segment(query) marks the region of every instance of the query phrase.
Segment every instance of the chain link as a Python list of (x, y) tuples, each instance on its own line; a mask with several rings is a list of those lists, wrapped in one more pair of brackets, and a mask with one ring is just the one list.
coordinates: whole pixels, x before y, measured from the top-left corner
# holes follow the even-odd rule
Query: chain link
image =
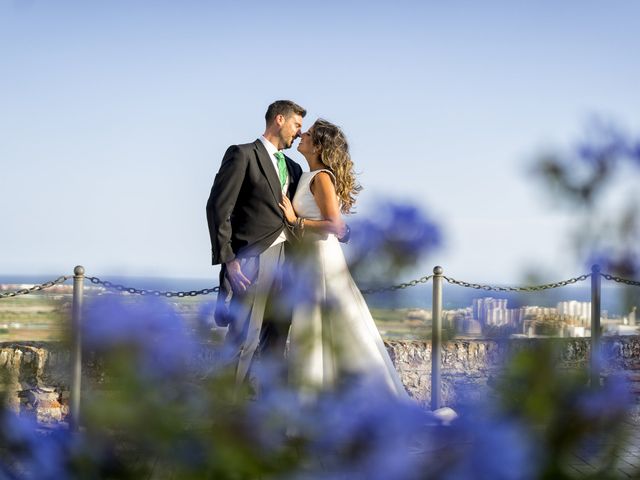
[(614, 281), (618, 283), (621, 283), (632, 286), (640, 286), (640, 281), (637, 281), (623, 278), (615, 276), (608, 274), (602, 274), (600, 275), (606, 279), (606, 280), (610, 280)]
[[(86, 276), (85, 278), (94, 284), (101, 285), (106, 288), (132, 294), (171, 297), (177, 297), (182, 298), (188, 296), (195, 297), (193, 296), (204, 295), (219, 291), (219, 287), (199, 290), (178, 292), (138, 289), (117, 284), (94, 277)], [(430, 275), (407, 282), (387, 287), (376, 288), (361, 290), (362, 294), (372, 294), (398, 290), (426, 283), (434, 276)]]
[(199, 290), (183, 291), (164, 291), (143, 289), (139, 289), (125, 286), (102, 280), (96, 277), (85, 276), (85, 278), (94, 284), (101, 285), (106, 288), (122, 292), (144, 296), (148, 295), (160, 297), (161, 296), (169, 298), (174, 297), (182, 298), (187, 297), (194, 297), (200, 295), (207, 295), (211, 293), (219, 291), (219, 287), (207, 288)]
[(370, 294), (374, 294), (393, 291), (404, 289), (418, 285), (427, 283), (434, 275), (428, 275), (411, 281), (387, 287), (373, 288), (369, 289), (361, 290), (361, 293), (365, 295)]
[[(133, 288), (103, 280), (97, 277), (85, 276), (92, 284), (101, 285), (108, 289), (144, 296), (161, 296), (169, 298), (174, 297), (180, 298), (211, 294), (219, 291), (219, 287), (207, 288), (199, 290), (183, 291), (164, 291)], [(563, 281), (542, 285), (523, 287), (497, 286), (478, 284), (457, 280), (451, 277), (442, 276), (449, 283), (463, 287), (486, 291), (509, 292), (534, 292), (557, 288), (577, 283), (588, 279), (592, 274), (585, 274)], [(385, 287), (364, 289), (360, 292), (365, 295), (396, 291), (426, 283), (433, 278), (432, 274), (400, 284)], [(12, 292), (0, 293), (0, 298), (13, 297), (43, 290), (66, 281), (72, 276), (61, 276), (55, 280), (38, 285)], [(601, 274), (605, 279), (633, 286), (640, 286), (640, 282), (606, 274)]]
[(0, 298), (8, 298), (28, 294), (50, 288), (56, 285), (61, 284), (68, 280), (72, 276), (61, 276), (56, 279), (42, 284), (36, 285), (31, 287), (10, 292), (0, 292)]
[(591, 274), (585, 274), (583, 275), (562, 281), (548, 284), (525, 287), (520, 287), (496, 286), (477, 284), (456, 280), (450, 277), (442, 276), (449, 283), (468, 288), (488, 291), (511, 292), (534, 292), (557, 288), (577, 283), (585, 280), (591, 276)]

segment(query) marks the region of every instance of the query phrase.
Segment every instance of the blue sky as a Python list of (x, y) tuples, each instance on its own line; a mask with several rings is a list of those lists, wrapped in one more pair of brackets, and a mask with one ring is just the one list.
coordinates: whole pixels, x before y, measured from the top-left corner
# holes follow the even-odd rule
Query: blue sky
[[(434, 264), (444, 265), (446, 274), (470, 281), (517, 282), (528, 267), (540, 267), (555, 279), (580, 273), (583, 267), (572, 263), (563, 238), (573, 216), (556, 210), (528, 175), (527, 166), (542, 150), (571, 146), (593, 114), (609, 118), (630, 131), (640, 131), (640, 63), (639, 4), (635, 2), (364, 2), (66, 1), (0, 0), (0, 136), (2, 228), (0, 274), (64, 274), (81, 262), (90, 275), (140, 275), (214, 278), (204, 209), (214, 175), (227, 145), (252, 141), (263, 132), (263, 112), (272, 100), (290, 97), (308, 109), (307, 126), (320, 116), (340, 124), (349, 138), (356, 167), (365, 190), (360, 195), (359, 215), (370, 214), (377, 199), (392, 198), (416, 203), (441, 224), (446, 245), (406, 275), (430, 272)], [(302, 157), (292, 150), (292, 156), (306, 166)]]

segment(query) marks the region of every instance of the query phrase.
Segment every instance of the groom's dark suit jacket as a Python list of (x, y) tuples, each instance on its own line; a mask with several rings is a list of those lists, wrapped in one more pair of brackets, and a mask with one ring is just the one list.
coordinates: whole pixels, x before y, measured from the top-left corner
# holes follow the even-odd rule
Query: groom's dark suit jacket
[[(279, 179), (272, 160), (260, 139), (252, 143), (232, 146), (227, 149), (213, 184), (206, 208), (207, 218), (212, 248), (212, 264), (222, 264), (233, 259), (237, 256), (248, 256), (259, 255), (271, 245), (285, 227), (284, 215), (278, 204), (281, 200), (281, 189)], [(288, 198), (293, 198), (302, 172), (301, 167), (285, 155), (289, 176)]]

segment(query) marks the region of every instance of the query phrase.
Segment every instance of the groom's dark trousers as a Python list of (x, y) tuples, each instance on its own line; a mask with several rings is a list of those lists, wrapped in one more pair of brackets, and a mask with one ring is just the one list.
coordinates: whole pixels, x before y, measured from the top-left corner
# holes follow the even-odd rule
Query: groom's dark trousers
[[(285, 242), (273, 244), (286, 226), (283, 214), (278, 205), (283, 197), (278, 175), (266, 149), (259, 139), (252, 143), (232, 146), (227, 149), (213, 184), (206, 208), (208, 225), (212, 248), (212, 264), (221, 264), (220, 287), (216, 309), (216, 323), (221, 326), (229, 325), (225, 346), (231, 353), (236, 366), (236, 377), (238, 382), (244, 381), (256, 351), (282, 359), (291, 318), (281, 299), (282, 273), (285, 262)], [(237, 259), (245, 276), (253, 282), (246, 292), (232, 293), (226, 274), (225, 262)], [(293, 198), (302, 171), (299, 165), (285, 156), (289, 177), (288, 197)]]

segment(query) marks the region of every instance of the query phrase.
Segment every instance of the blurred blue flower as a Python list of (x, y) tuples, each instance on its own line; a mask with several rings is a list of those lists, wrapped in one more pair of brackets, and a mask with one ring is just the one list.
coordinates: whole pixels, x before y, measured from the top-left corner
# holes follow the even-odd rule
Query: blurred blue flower
[(140, 366), (144, 373), (153, 377), (161, 377), (168, 374), (174, 374), (182, 372), (190, 359), (195, 348), (194, 340), (188, 333), (182, 318), (164, 300), (152, 298), (139, 298), (132, 302), (118, 296), (108, 296), (95, 299), (87, 308), (82, 327), (83, 337), (86, 347), (100, 351), (111, 350), (123, 347), (129, 347), (139, 353)]
[(253, 364), (251, 371), (252, 380), (258, 387), (258, 399), (248, 403), (246, 411), (247, 424), (252, 425), (253, 436), (265, 452), (270, 452), (283, 448), (287, 432), (298, 431), (300, 423), (305, 421), (305, 417), (298, 393), (288, 385), (285, 366), (282, 361), (277, 361), (272, 358), (263, 358)]
[(2, 431), (3, 439), (7, 441), (12, 445), (22, 445), (25, 449), (29, 449), (37, 445), (38, 437), (36, 433), (37, 427), (37, 423), (34, 417), (30, 416), (26, 416), (20, 417), (6, 409), (1, 410), (0, 424), (2, 425)]
[(528, 479), (538, 478), (541, 462), (541, 451), (532, 432), (523, 424), (514, 418), (499, 414), (494, 408), (487, 404), (468, 407), (460, 412), (460, 417), (449, 426), (433, 430), (432, 445), (437, 446), (429, 454), (426, 462), (437, 474), (430, 478), (453, 480), (476, 479)]
[(366, 279), (367, 287), (372, 287), (383, 281), (387, 282), (407, 267), (415, 267), (417, 262), (425, 255), (431, 252), (442, 244), (442, 234), (437, 224), (416, 206), (394, 201), (380, 202), (372, 215), (350, 222), (352, 234), (346, 254), (355, 279)]
[(594, 165), (606, 163), (610, 165), (630, 154), (630, 144), (628, 138), (620, 129), (613, 125), (607, 124), (602, 121), (593, 120), (587, 129), (587, 135), (588, 139), (581, 142), (576, 148), (576, 152), (579, 159), (589, 164)]
[(440, 231), (433, 221), (424, 215), (416, 206), (396, 203), (391, 203), (386, 205), (386, 209), (381, 210), (383, 226), (385, 224), (388, 238), (401, 249), (417, 252), (427, 251), (440, 245), (442, 241)]
[(632, 405), (632, 398), (628, 382), (621, 375), (611, 375), (601, 388), (587, 390), (576, 400), (576, 407), (580, 415), (587, 421), (592, 422), (597, 420), (601, 421), (608, 418), (614, 418), (625, 415), (629, 410)]
[(611, 249), (602, 249), (591, 251), (588, 256), (585, 265), (590, 269), (592, 265), (598, 265), (601, 272), (611, 274), (634, 278), (640, 270), (640, 257), (633, 251), (619, 251)]
[(282, 289), (280, 295), (274, 300), (287, 310), (295, 307), (299, 305), (314, 304), (318, 302), (321, 298), (321, 286), (322, 276), (318, 264), (314, 263), (315, 258), (312, 254), (311, 256), (299, 255), (301, 256), (289, 259), (289, 263), (285, 266), (281, 276), (282, 280)]
[(384, 226), (369, 218), (362, 218), (353, 221), (351, 224), (351, 231), (350, 246), (355, 250), (362, 255), (371, 250), (375, 251), (384, 246), (385, 234)]
[[(598, 422), (609, 421), (613, 419), (624, 417), (630, 410), (633, 404), (629, 380), (623, 375), (613, 372), (608, 375), (600, 388), (585, 388), (576, 392), (578, 395), (575, 401), (576, 412), (587, 424), (594, 424)], [(598, 372), (607, 371), (610, 364), (608, 357), (610, 353), (601, 348), (592, 353), (591, 364)]]
[(416, 404), (399, 400), (391, 396), (383, 385), (374, 383), (362, 384), (356, 383), (350, 387), (320, 396), (317, 402), (305, 406), (299, 430), (309, 440), (304, 453), (311, 458), (318, 459), (322, 466), (318, 478), (365, 478), (370, 479), (413, 478), (419, 475), (423, 459), (414, 453), (412, 446), (418, 444), (427, 428), (436, 424), (434, 417)]
[(584, 263), (585, 268), (591, 271), (592, 266), (598, 266), (601, 272), (606, 273), (610, 270), (610, 262), (613, 256), (613, 252), (609, 250), (603, 249), (595, 250), (590, 252), (586, 259)]
[(199, 327), (205, 330), (210, 330), (215, 327), (215, 323), (214, 314), (216, 306), (216, 300), (212, 300), (210, 301), (205, 301), (200, 304), (198, 308), (197, 320)]
[(38, 425), (34, 417), (24, 416), (18, 416), (4, 409), (0, 414), (0, 422), (3, 449), (12, 453), (13, 467), (19, 471), (19, 478), (49, 480), (58, 480), (70, 478), (67, 468), (67, 464), (72, 446), (78, 444), (72, 437), (67, 428), (59, 427), (46, 432), (38, 432)]
[(440, 231), (434, 221), (429, 218), (417, 207), (413, 205), (389, 201), (379, 204), (372, 217), (354, 221), (352, 225), (352, 241), (354, 249), (359, 250), (362, 254), (377, 251), (383, 248), (389, 248), (410, 255), (419, 255), (441, 245), (442, 240)]
[(633, 144), (630, 148), (630, 156), (634, 159), (638, 166), (640, 166), (640, 140), (637, 140), (634, 145)]

